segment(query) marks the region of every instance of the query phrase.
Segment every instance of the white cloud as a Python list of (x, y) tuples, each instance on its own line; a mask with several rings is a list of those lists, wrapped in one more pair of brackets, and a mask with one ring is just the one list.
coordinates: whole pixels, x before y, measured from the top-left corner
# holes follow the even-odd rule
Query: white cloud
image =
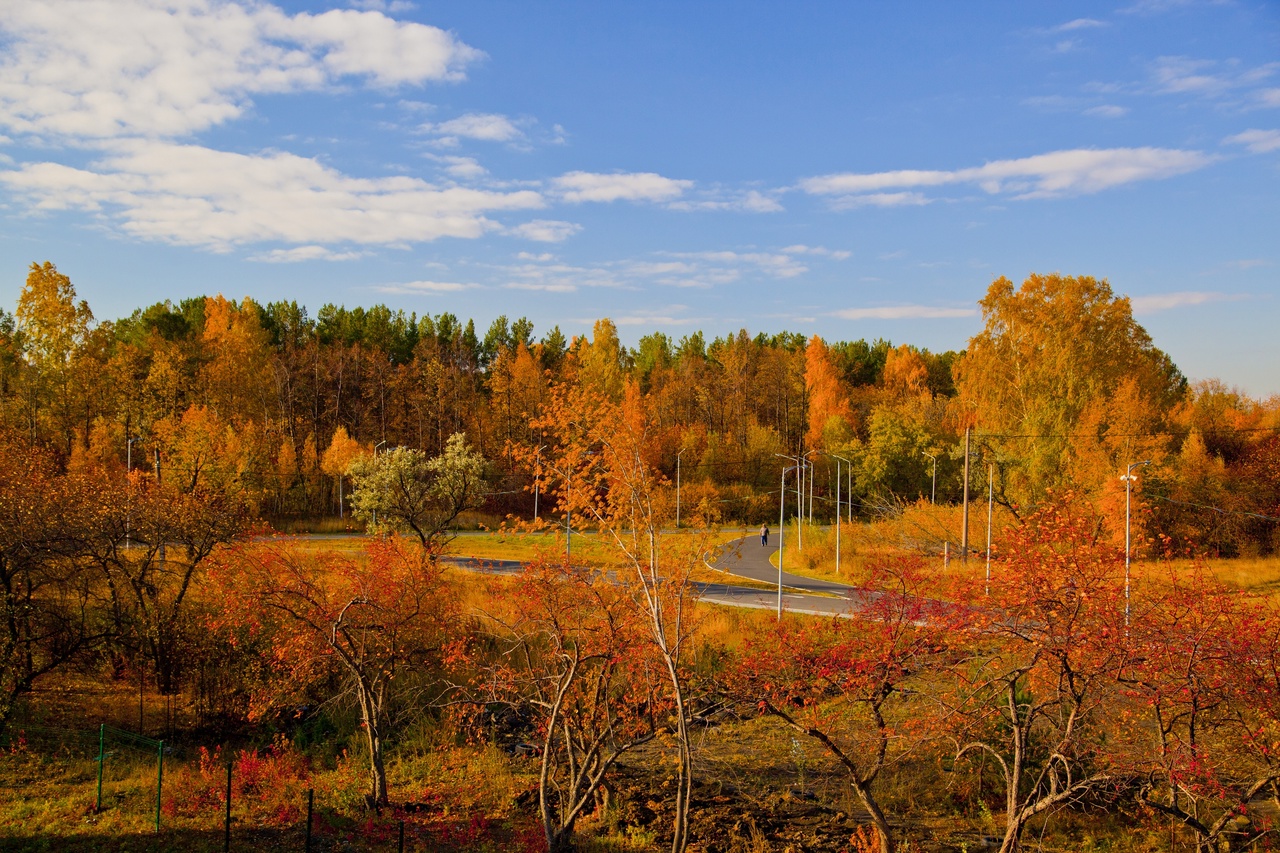
[(444, 122), (423, 124), (422, 129), (448, 139), (455, 139), (459, 137), (482, 141), (507, 142), (522, 139), (524, 135), (518, 126), (505, 116), (499, 114), (479, 113), (469, 113)]
[(691, 211), (728, 211), (758, 213), (782, 212), (784, 208), (775, 197), (754, 190), (750, 190), (727, 199), (707, 199), (692, 201), (685, 200), (674, 202), (669, 206), (673, 209)]
[(1252, 67), (1243, 67), (1237, 62), (1194, 59), (1186, 56), (1165, 56), (1157, 59), (1150, 70), (1156, 92), (1163, 94), (1181, 94), (1213, 99), (1230, 97), (1243, 107), (1264, 107), (1280, 105), (1280, 89), (1266, 88), (1265, 83), (1280, 73), (1280, 61)]
[(1224, 139), (1224, 143), (1232, 143), (1246, 146), (1252, 153), (1266, 153), (1280, 149), (1280, 130), (1271, 130), (1251, 129)]
[(392, 283), (372, 286), (375, 291), (390, 294), (411, 295), (415, 294), (426, 295), (434, 295), (444, 293), (450, 293), (473, 289), (475, 285), (452, 282), (444, 282), (424, 280), (401, 283)]
[(280, 152), (245, 155), (173, 143), (136, 141), (115, 144), (100, 160), (83, 169), (45, 162), (0, 171), (0, 183), (41, 210), (79, 209), (118, 218), (122, 231), (141, 238), (220, 249), (240, 244), (270, 241), (302, 244), (349, 243), (376, 245), (429, 241), (445, 236), (471, 238), (500, 227), (484, 215), (489, 212), (537, 209), (545, 203), (535, 191), (498, 192), (460, 187), (439, 187), (412, 177), (352, 178), (310, 159)]
[(214, 0), (43, 0), (36, 2), (6, 4), (0, 27), (8, 43), (0, 61), (0, 124), (14, 132), (83, 139), (129, 136), (180, 136), (216, 126), (245, 113), (253, 95), (323, 89), (347, 77), (363, 77), (382, 87), (461, 78), (465, 65), (483, 55), (439, 28), (394, 20), (376, 11), (332, 10), (319, 14), (290, 15), (268, 3), (221, 2)]
[(1121, 148), (1116, 149), (1078, 149), (1053, 152), (1020, 159), (995, 161), (976, 167), (951, 171), (931, 170), (904, 170), (874, 173), (835, 174), (804, 179), (798, 185), (806, 192), (816, 195), (839, 196), (838, 206), (855, 206), (863, 204), (918, 204), (926, 200), (918, 192), (882, 192), (889, 189), (927, 187), (973, 183), (989, 194), (1012, 194), (1017, 198), (1042, 198), (1093, 193), (1138, 181), (1166, 178), (1203, 168), (1215, 159), (1198, 151), (1152, 148)]
[(1198, 5), (1224, 5), (1232, 0), (1137, 0), (1126, 7), (1122, 7), (1117, 11), (1123, 14), (1152, 15), (1161, 14)]
[(805, 254), (831, 258), (835, 260), (846, 260), (852, 256), (852, 252), (845, 250), (833, 250), (819, 246), (809, 246), (801, 244), (794, 245), (782, 248), (780, 251), (786, 254)]
[(560, 293), (570, 293), (578, 291), (578, 285), (566, 281), (556, 282), (539, 282), (526, 281), (522, 282), (513, 282), (504, 286), (510, 289), (539, 292)]
[(248, 260), (270, 263), (292, 263), (316, 260), (331, 261), (343, 261), (354, 260), (364, 257), (365, 253), (357, 251), (336, 252), (323, 246), (315, 245), (308, 245), (285, 249), (277, 249), (251, 256)]
[(1095, 19), (1087, 18), (1078, 18), (1053, 27), (1051, 31), (1058, 32), (1066, 32), (1087, 29), (1099, 28), (1107, 26), (1106, 22)]
[(475, 158), (460, 156), (449, 156), (427, 155), (444, 166), (444, 171), (453, 177), (462, 180), (472, 180), (483, 177), (489, 173)]
[(761, 272), (777, 278), (792, 278), (807, 272), (808, 268), (787, 253), (754, 252), (712, 251), (693, 253), (673, 253), (673, 257), (697, 260), (723, 265), (739, 267), (752, 267)]
[(582, 226), (576, 223), (552, 220), (534, 220), (508, 229), (508, 233), (522, 238), (540, 242), (560, 242), (582, 230)]
[(641, 313), (622, 315), (613, 315), (610, 319), (618, 326), (631, 326), (658, 327), (667, 326), (690, 325), (705, 321), (705, 319), (687, 317), (683, 318), (675, 316), (674, 311), (683, 310), (685, 306), (668, 306), (663, 313)]
[(693, 186), (693, 181), (672, 179), (651, 172), (639, 173), (618, 173), (606, 174), (575, 171), (563, 175), (553, 180), (552, 184), (565, 201), (573, 203), (585, 202), (642, 201), (671, 201), (681, 196), (685, 190)]
[(875, 207), (891, 207), (918, 206), (928, 204), (930, 200), (924, 195), (917, 192), (894, 192), (892, 193), (873, 193), (851, 194), (837, 199), (831, 205), (837, 209), (847, 209), (870, 206)]
[(1247, 297), (1236, 295), (1231, 295), (1218, 292), (1187, 291), (1153, 294), (1130, 297), (1131, 306), (1134, 314), (1150, 314), (1173, 309), (1223, 301), (1238, 301)]
[(1126, 107), (1110, 104), (1105, 104), (1088, 108), (1083, 111), (1084, 115), (1093, 117), (1110, 118), (1122, 118), (1131, 111)]
[(978, 314), (977, 308), (951, 308), (913, 305), (870, 307), (845, 309), (833, 312), (833, 316), (851, 320), (880, 319), (885, 320), (908, 319), (939, 319), (972, 317)]
[(367, 11), (389, 12), (393, 13), (413, 10), (416, 5), (406, 0), (370, 0), (349, 0), (349, 5), (354, 8)]

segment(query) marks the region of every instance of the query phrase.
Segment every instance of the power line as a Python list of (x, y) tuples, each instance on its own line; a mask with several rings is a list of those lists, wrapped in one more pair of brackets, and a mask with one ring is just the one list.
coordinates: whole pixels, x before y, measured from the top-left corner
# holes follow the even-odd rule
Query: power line
[(1219, 507), (1192, 502), (1180, 501), (1153, 494), (1149, 496), (1162, 502), (1211, 511), (1223, 515), (1235, 515), (1280, 523), (1280, 517), (1272, 516), (1245, 511), (1224, 509)]

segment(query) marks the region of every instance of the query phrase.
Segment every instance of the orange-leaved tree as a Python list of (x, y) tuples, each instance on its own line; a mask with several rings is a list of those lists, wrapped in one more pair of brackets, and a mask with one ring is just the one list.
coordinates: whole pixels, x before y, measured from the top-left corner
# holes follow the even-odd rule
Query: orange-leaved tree
[(496, 702), (532, 728), (541, 757), (538, 778), (539, 808), (549, 851), (571, 850), (575, 824), (594, 807), (607, 806), (608, 776), (621, 756), (658, 735), (670, 702), (654, 688), (663, 681), (644, 626), (625, 589), (603, 573), (573, 567), (541, 557), (526, 565), (511, 591), (480, 622), (480, 630), (488, 634), (497, 651), (477, 668), (476, 697), (490, 708)]
[(1143, 780), (1137, 792), (1138, 802), (1194, 834), (1197, 851), (1245, 850), (1271, 831), (1268, 819), (1259, 817), (1258, 799), (1266, 796), (1268, 811), (1280, 776), (1280, 616), (1273, 606), (1223, 585), (1199, 565), (1151, 586), (1138, 608), (1131, 628), (1137, 657), (1124, 680), (1144, 715), (1140, 729), (1146, 736), (1136, 755), (1135, 773)]
[(1119, 678), (1130, 658), (1124, 624), (1123, 553), (1103, 540), (1100, 520), (1078, 510), (1081, 502), (1072, 494), (1050, 494), (1048, 502), (1026, 518), (1002, 549), (989, 590), (980, 578), (968, 583), (969, 652), (946, 670), (951, 687), (936, 694), (948, 714), (958, 768), (964, 759), (983, 756), (998, 767), (1004, 795), (1004, 832), (1000, 853), (1017, 850), (1030, 820), (1103, 790), (1126, 772), (1110, 749), (1104, 723), (1125, 700)]
[(330, 442), (323, 455), (320, 464), (322, 472), (336, 479), (338, 486), (338, 499), (340, 518), (345, 516), (344, 480), (352, 463), (370, 453), (368, 448), (350, 437), (345, 427), (340, 425), (335, 430)]
[(895, 850), (894, 832), (877, 796), (875, 783), (886, 767), (906, 759), (923, 739), (911, 726), (921, 720), (918, 707), (909, 715), (902, 710), (911, 685), (945, 656), (954, 612), (922, 594), (927, 587), (919, 560), (905, 560), (873, 568), (872, 577), (858, 599), (857, 611), (849, 618), (822, 620), (786, 618), (760, 637), (749, 639), (733, 675), (733, 692), (784, 722), (791, 729), (817, 741), (840, 763), (850, 784), (874, 824), (882, 853)]
[(565, 383), (552, 390), (542, 416), (532, 424), (545, 436), (544, 471), (560, 480), (554, 488), (560, 510), (585, 520), (611, 548), (623, 566), (617, 573), (646, 628), (646, 636), (665, 674), (667, 701), (671, 710), (664, 723), (674, 736), (677, 752), (672, 851), (678, 853), (688, 846), (688, 827), (693, 767), (690, 728), (693, 711), (688, 663), (696, 589), (690, 582), (690, 571), (699, 564), (710, 545), (707, 527), (686, 536), (663, 536), (663, 527), (675, 518), (670, 485), (658, 470), (662, 447), (654, 413), (649, 411), (633, 379), (625, 382), (620, 403), (592, 388)]
[(370, 541), (364, 554), (350, 557), (330, 551), (323, 552), (277, 542), (254, 543), (219, 555), (214, 575), (224, 605), (216, 626), (231, 631), (248, 624), (270, 638), (265, 678), (259, 683), (253, 702), (254, 716), (298, 704), (299, 695), (326, 683), (335, 672), (344, 676), (345, 690), (356, 703), (369, 754), (369, 804), (375, 808), (389, 802), (384, 747), (394, 722), (393, 704), (411, 687), (429, 694), (443, 683), (437, 679), (444, 665), (461, 651), (464, 636), (454, 597), (428, 554), (394, 538)]

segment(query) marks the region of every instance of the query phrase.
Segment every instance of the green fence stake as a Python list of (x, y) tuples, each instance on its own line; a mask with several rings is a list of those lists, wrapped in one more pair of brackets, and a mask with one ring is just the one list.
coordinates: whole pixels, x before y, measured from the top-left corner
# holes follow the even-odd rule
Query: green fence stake
[(158, 759), (157, 782), (155, 825), (156, 832), (159, 833), (161, 828), (161, 803), (163, 772), (163, 756), (164, 742), (162, 740), (158, 742)]
[(307, 806), (307, 813), (304, 849), (305, 853), (310, 853), (311, 849), (314, 796), (314, 788), (308, 789)]
[(233, 764), (229, 762), (227, 765), (227, 775), (225, 817), (224, 846), (224, 853), (229, 853), (230, 849), (231, 827), (232, 791), (232, 780)]
[(99, 734), (99, 752), (98, 759), (97, 788), (95, 813), (101, 813), (101, 800), (103, 776), (103, 767), (105, 760), (105, 751), (104, 747), (105, 739), (105, 724), (101, 724)]

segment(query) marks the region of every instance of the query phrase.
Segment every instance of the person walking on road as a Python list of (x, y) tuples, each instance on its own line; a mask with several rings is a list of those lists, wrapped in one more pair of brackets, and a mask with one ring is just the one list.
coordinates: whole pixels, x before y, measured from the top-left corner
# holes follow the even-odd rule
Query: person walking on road
[(762, 525), (760, 536), (761, 534), (761, 543), (763, 547), (768, 547), (769, 529), (767, 525)]

